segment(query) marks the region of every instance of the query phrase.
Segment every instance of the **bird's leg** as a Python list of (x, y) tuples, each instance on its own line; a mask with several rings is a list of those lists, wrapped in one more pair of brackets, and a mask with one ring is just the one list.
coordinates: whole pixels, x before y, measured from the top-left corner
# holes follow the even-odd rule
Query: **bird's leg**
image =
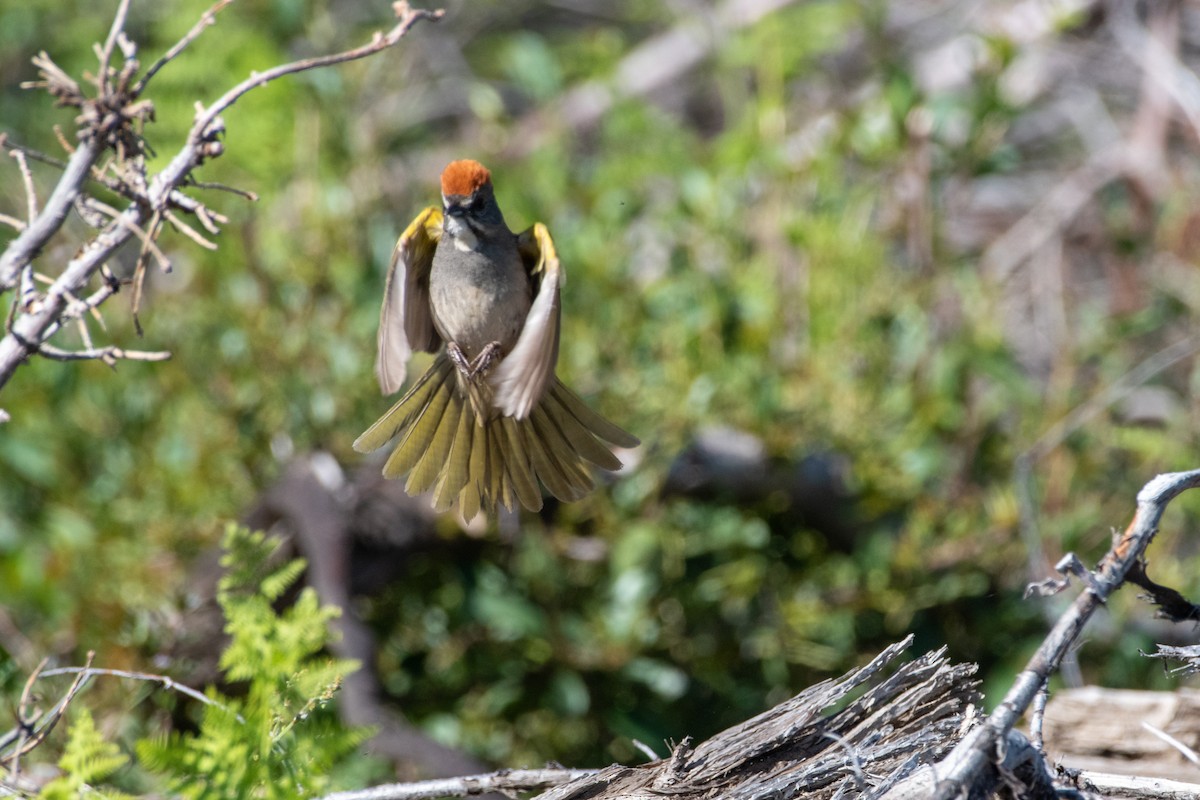
[(470, 372), (468, 376), (472, 378), (480, 374), (486, 374), (500, 353), (501, 343), (494, 341), (486, 345), (470, 364)]
[(446, 342), (446, 354), (449, 359), (463, 376), (465, 378), (470, 378), (474, 376), (472, 364), (466, 358), (459, 346), (453, 341)]

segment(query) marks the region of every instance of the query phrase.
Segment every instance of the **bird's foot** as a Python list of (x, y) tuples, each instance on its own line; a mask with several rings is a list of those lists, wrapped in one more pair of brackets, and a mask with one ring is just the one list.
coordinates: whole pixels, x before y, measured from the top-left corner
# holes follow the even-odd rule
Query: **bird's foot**
[(486, 345), (473, 360), (468, 360), (458, 345), (453, 342), (448, 342), (446, 346), (446, 354), (465, 379), (472, 380), (481, 375), (486, 374), (500, 356), (501, 343), (493, 341)]
[(472, 365), (467, 359), (457, 344), (453, 342), (447, 342), (446, 347), (446, 352), (447, 356), (451, 362), (465, 378), (473, 378)]
[(487, 344), (470, 364), (470, 373), (468, 377), (474, 378), (476, 375), (485, 374), (489, 370), (500, 354), (501, 344), (494, 341)]

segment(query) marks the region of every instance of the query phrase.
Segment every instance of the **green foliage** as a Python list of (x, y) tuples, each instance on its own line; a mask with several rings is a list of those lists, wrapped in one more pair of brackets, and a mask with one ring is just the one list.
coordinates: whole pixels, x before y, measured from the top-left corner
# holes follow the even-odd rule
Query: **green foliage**
[(328, 707), (344, 675), (356, 667), (351, 663), (318, 657), (329, 636), (328, 622), (338, 614), (335, 608), (321, 607), (312, 588), (304, 588), (289, 609), (278, 613), (272, 606), (303, 572), (303, 562), (296, 560), (280, 565), (270, 563), (278, 542), (231, 525), (225, 534), (222, 564), (228, 571), (221, 580), (218, 599), (226, 618), (226, 632), (231, 638), (219, 661), (229, 681), (245, 684), (245, 697), (234, 697), (210, 688), (197, 733), (177, 732), (139, 742), (136, 750), (144, 767), (164, 777), (171, 791), (190, 798), (221, 798), (238, 797), (291, 798), (315, 795), (328, 787), (331, 768), (364, 738), (364, 733), (343, 730)]
[(130, 796), (120, 792), (97, 787), (99, 783), (107, 779), (129, 762), (129, 757), (120, 751), (118, 745), (106, 739), (96, 726), (90, 711), (85, 707), (77, 711), (63, 755), (58, 764), (64, 774), (47, 783), (38, 795), (43, 800), (65, 800), (85, 796), (105, 800), (123, 800)]
[(346, 756), (370, 732), (342, 728), (330, 706), (341, 681), (357, 665), (322, 656), (337, 609), (320, 606), (312, 589), (302, 589), (283, 612), (273, 607), (297, 581), (305, 566), (299, 560), (277, 563), (278, 541), (233, 525), (226, 530), (222, 563), (226, 570), (221, 580), (218, 599), (225, 616), (229, 641), (219, 660), (230, 689), (209, 688), (195, 728), (155, 734), (135, 742), (135, 763), (107, 733), (99, 731), (82, 695), (74, 700), (74, 718), (59, 766), (64, 774), (45, 784), (39, 797), (55, 800), (85, 796), (118, 799), (134, 796), (98, 785), (118, 779), (142, 789), (137, 796), (170, 794), (190, 798), (306, 798), (327, 791)]

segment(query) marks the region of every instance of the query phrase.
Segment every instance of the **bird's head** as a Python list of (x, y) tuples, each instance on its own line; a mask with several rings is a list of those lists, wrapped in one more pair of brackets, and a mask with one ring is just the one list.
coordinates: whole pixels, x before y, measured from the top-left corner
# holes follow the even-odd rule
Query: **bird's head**
[(508, 229), (495, 198), (489, 171), (477, 161), (465, 159), (451, 162), (442, 172), (441, 185), (444, 218), (443, 229), (453, 242), (456, 248), (467, 250), (479, 250), (481, 240), (486, 240), (502, 231), (508, 235)]

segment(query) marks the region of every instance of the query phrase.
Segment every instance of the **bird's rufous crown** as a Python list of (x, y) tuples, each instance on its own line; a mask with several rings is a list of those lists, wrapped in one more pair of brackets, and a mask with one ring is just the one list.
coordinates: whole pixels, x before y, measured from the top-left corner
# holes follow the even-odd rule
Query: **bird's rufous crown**
[(441, 177), (441, 191), (444, 196), (470, 196), (490, 181), (490, 173), (483, 165), (476, 161), (468, 159), (452, 161), (443, 171)]

